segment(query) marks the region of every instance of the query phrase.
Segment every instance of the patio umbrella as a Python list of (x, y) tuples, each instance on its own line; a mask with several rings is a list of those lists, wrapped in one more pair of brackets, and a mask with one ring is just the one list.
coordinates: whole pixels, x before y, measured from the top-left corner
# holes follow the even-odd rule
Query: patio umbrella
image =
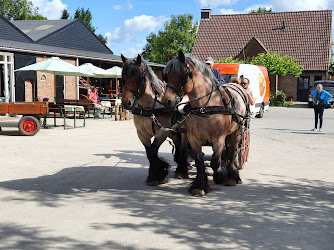
[(118, 67), (119, 66), (115, 66), (109, 69), (106, 70), (114, 74), (114, 76), (116, 79), (116, 94), (118, 94), (118, 83), (117, 78), (120, 77), (118, 78), (122, 77), (122, 68)]
[(28, 71), (32, 70), (35, 71), (39, 71), (47, 73), (53, 73), (54, 75), (54, 102), (56, 99), (56, 75), (73, 76), (93, 76), (95, 75), (89, 72), (88, 72), (62, 60), (58, 57), (52, 57), (47, 60), (26, 66), (15, 70), (15, 72), (18, 71)]
[(86, 63), (79, 66), (78, 67), (78, 68), (90, 73), (94, 75), (95, 78), (111, 78), (115, 77), (115, 74), (112, 72), (98, 67), (93, 65), (94, 64), (88, 63)]

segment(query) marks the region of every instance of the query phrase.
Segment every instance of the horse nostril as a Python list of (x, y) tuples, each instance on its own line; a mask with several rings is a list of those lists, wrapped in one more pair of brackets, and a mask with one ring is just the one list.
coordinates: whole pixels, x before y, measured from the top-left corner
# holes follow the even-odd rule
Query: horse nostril
[(131, 101), (129, 99), (126, 104), (127, 104), (127, 107), (131, 107)]
[(171, 107), (172, 103), (172, 101), (170, 100), (167, 101), (167, 106), (170, 107)]

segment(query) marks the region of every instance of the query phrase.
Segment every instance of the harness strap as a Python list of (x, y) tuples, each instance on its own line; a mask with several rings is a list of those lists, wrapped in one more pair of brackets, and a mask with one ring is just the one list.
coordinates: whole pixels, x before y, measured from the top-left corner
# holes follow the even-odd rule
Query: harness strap
[(233, 109), (225, 106), (209, 106), (205, 107), (197, 108), (192, 108), (191, 111), (191, 113), (196, 115), (198, 116), (202, 116), (214, 114), (225, 114), (230, 115), (233, 113)]
[(132, 110), (132, 114), (148, 117), (150, 117), (153, 113), (156, 117), (157, 116), (170, 113), (175, 112), (174, 110), (169, 110), (165, 108), (157, 109), (146, 109), (138, 107), (134, 107)]

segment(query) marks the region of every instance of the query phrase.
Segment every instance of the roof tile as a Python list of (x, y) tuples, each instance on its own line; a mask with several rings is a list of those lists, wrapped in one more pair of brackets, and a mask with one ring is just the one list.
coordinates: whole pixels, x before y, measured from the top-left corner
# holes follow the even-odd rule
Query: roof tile
[[(218, 59), (236, 56), (249, 41), (254, 37), (260, 41), (266, 48), (272, 52), (280, 53), (296, 58), (301, 65), (304, 65), (304, 70), (327, 70), (329, 65), (331, 46), (331, 30), (332, 10), (325, 10), (323, 11), (277, 12), (279, 13), (257, 14), (217, 15), (211, 15), (210, 19), (200, 21), (199, 27), (192, 55), (197, 57), (203, 61), (208, 55)], [(285, 29), (282, 29), (284, 21)]]

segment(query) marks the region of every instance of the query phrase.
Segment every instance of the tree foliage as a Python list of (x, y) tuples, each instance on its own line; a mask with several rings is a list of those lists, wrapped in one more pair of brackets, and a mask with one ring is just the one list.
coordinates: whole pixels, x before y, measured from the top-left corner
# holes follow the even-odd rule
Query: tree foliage
[(157, 34), (152, 33), (146, 38), (147, 42), (142, 54), (144, 58), (152, 62), (166, 64), (168, 60), (167, 51), (169, 51), (172, 55), (176, 55), (180, 49), (187, 54), (191, 53), (195, 41), (198, 23), (197, 22), (193, 23), (193, 15), (189, 14), (181, 14), (176, 16), (174, 15), (171, 16), (171, 21), (164, 24), (164, 29), (157, 32)]
[[(82, 20), (83, 23), (95, 34), (96, 29), (92, 24), (92, 15), (89, 9), (89, 7), (86, 11), (84, 8), (77, 8), (74, 18), (78, 18), (78, 19)], [(106, 44), (107, 42), (107, 38), (100, 34), (97, 35), (97, 36), (100, 40), (102, 43)], [(64, 16), (64, 12), (63, 10), (63, 14)]]
[(31, 1), (25, 0), (1, 0), (0, 3), (0, 14), (4, 16), (6, 19), (11, 20), (44, 20), (48, 19), (42, 16), (43, 15), (38, 14), (38, 7), (34, 8), (33, 4)]
[(333, 76), (334, 76), (334, 60), (332, 59), (330, 63), (329, 70), (329, 74)]
[(68, 19), (70, 16), (67, 10), (65, 8), (62, 12), (61, 20), (62, 19)]
[(302, 74), (303, 66), (299, 65), (296, 59), (289, 56), (282, 56), (281, 53), (273, 53), (269, 52), (267, 53), (262, 53), (252, 58), (245, 61), (237, 59), (233, 59), (232, 57), (224, 59), (217, 61), (220, 63), (244, 63), (263, 66), (267, 68), (269, 74), (285, 75), (288, 74), (298, 77)]
[(252, 10), (248, 13), (251, 14), (259, 14), (268, 13), (272, 13), (272, 9), (270, 6), (268, 9), (265, 7), (261, 8), (263, 7), (260, 7), (256, 10)]
[(74, 19), (75, 18), (80, 19), (94, 34), (95, 32), (95, 27), (92, 26), (92, 15), (89, 9), (89, 7), (86, 11), (84, 8), (78, 8), (75, 13)]

